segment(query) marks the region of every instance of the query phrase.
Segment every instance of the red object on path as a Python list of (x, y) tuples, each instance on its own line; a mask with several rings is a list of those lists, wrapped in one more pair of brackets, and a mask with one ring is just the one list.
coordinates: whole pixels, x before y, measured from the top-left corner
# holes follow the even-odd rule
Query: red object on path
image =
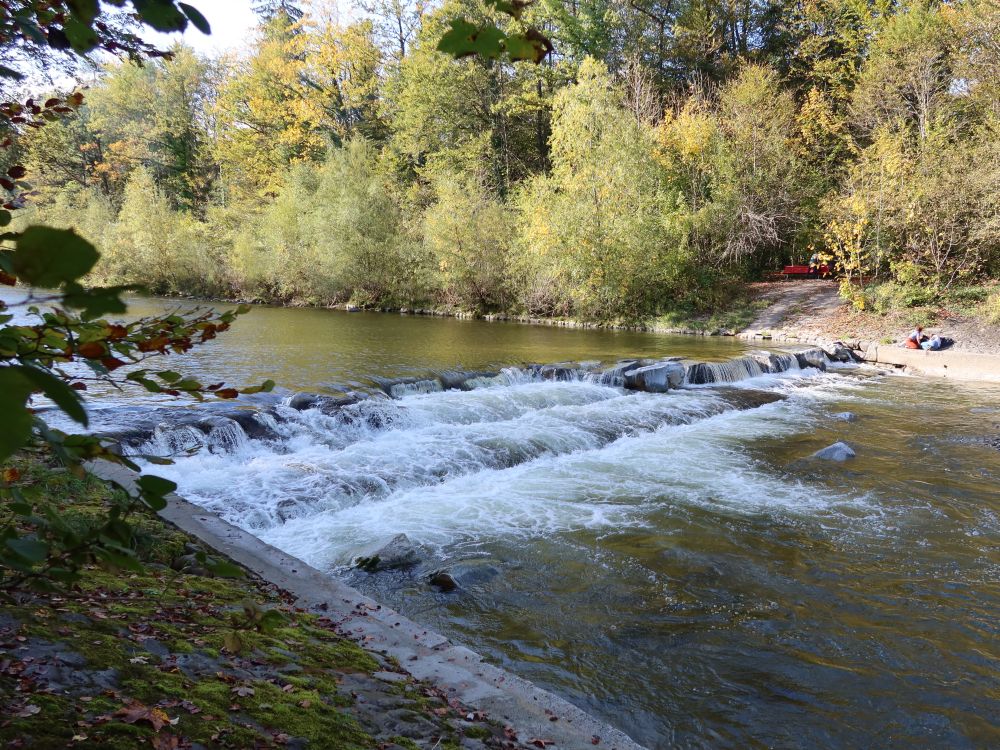
[[(786, 278), (799, 277), (805, 278), (811, 277), (809, 265), (786, 265), (780, 274)], [(827, 264), (823, 264), (817, 267), (817, 277), (828, 277), (832, 272), (832, 268)]]

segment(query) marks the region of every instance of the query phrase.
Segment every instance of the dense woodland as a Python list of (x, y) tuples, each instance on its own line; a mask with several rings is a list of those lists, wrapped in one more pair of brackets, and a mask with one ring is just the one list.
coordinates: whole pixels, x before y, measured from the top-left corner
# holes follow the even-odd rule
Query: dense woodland
[(842, 289), (860, 307), (883, 309), (928, 303), (1000, 275), (1000, 5), (994, 0), (895, 2), (884, 0), (537, 0), (522, 19), (550, 37), (556, 50), (540, 64), (448, 57), (436, 48), (451, 18), (517, 24), (479, 0), (367, 0), (362, 20), (343, 23), (327, 3), (259, 2), (260, 26), (245, 50), (212, 60), (177, 46), (171, 58), (136, 64), (114, 61), (100, 71), (76, 114), (17, 135), (14, 157), (27, 166), (36, 194), (16, 222), (74, 227), (102, 250), (95, 283), (145, 283), (153, 292), (236, 297), (305, 304), (348, 303), (380, 307), (446, 306), (478, 312), (501, 311), (607, 320), (641, 320), (670, 309), (705, 309), (722, 303), (740, 282), (816, 252), (831, 254), (847, 280)]

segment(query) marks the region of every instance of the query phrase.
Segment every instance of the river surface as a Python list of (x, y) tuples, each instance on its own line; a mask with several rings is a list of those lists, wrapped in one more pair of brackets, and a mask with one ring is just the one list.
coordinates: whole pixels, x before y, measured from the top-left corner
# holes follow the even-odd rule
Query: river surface
[[(255, 405), (276, 415), (272, 439), (248, 441), (239, 435), (187, 447), (173, 465), (154, 468), (179, 483), (181, 494), (589, 711), (652, 748), (983, 748), (1000, 746), (1000, 453), (981, 439), (1000, 433), (1000, 387), (881, 373), (873, 369), (798, 370), (717, 386), (692, 386), (665, 394), (636, 393), (591, 381), (552, 382), (516, 366), (526, 363), (674, 356), (711, 362), (738, 357), (745, 349), (736, 341), (316, 310), (257, 308), (224, 336), (169, 366), (201, 377), (247, 383), (271, 376), (281, 388)], [(420, 384), (353, 405), (352, 419), (280, 405), (294, 391), (374, 390), (381, 378), (506, 369), (469, 390), (422, 391)], [(370, 575), (349, 568), (359, 549), (402, 532), (421, 548), (422, 563), (411, 569)], [(141, 421), (155, 397), (113, 394), (102, 396), (96, 423), (116, 427)], [(840, 439), (854, 447), (858, 457), (841, 465), (809, 458), (813, 452)], [(169, 449), (171, 415), (189, 410), (158, 406), (164, 426), (146, 447)], [(436, 569), (451, 569), (461, 587), (444, 593), (427, 580)], [(163, 301), (138, 300), (135, 314), (163, 309)]]

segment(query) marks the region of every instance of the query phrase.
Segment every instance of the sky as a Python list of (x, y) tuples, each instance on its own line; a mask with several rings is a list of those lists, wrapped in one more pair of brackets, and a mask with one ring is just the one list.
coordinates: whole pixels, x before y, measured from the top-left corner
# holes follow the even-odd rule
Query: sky
[(190, 4), (196, 7), (206, 17), (213, 31), (210, 36), (204, 35), (190, 24), (184, 33), (163, 34), (146, 31), (142, 37), (166, 47), (179, 38), (203, 54), (210, 55), (225, 51), (238, 50), (248, 45), (252, 37), (252, 30), (258, 20), (252, 10), (252, 0), (190, 0)]

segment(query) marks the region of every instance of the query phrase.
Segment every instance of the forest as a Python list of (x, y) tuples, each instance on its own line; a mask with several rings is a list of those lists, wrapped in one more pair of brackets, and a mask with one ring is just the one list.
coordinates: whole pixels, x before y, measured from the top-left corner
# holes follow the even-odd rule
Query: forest
[[(15, 229), (37, 223), (75, 229), (103, 252), (89, 280), (101, 284), (144, 284), (151, 292), (310, 305), (350, 304), (376, 308), (439, 307), (476, 313), (503, 312), (604, 321), (642, 321), (670, 310), (705, 310), (725, 303), (743, 283), (818, 252), (830, 256), (840, 270), (842, 293), (860, 309), (887, 311), (965, 295), (1000, 317), (1000, 186), (1000, 6), (992, 0), (754, 0), (537, 0), (516, 21), (484, 0), (367, 0), (349, 22), (329, 3), (266, 0), (255, 5), (261, 22), (247, 49), (208, 59), (179, 44), (169, 56), (139, 65), (115, 60), (92, 73), (76, 114), (16, 134), (5, 160), (25, 164), (33, 187), (29, 203), (16, 214)], [(554, 47), (540, 64), (443, 54), (437, 45), (455, 18), (542, 30)], [(56, 79), (50, 93), (64, 97), (76, 89)]]

